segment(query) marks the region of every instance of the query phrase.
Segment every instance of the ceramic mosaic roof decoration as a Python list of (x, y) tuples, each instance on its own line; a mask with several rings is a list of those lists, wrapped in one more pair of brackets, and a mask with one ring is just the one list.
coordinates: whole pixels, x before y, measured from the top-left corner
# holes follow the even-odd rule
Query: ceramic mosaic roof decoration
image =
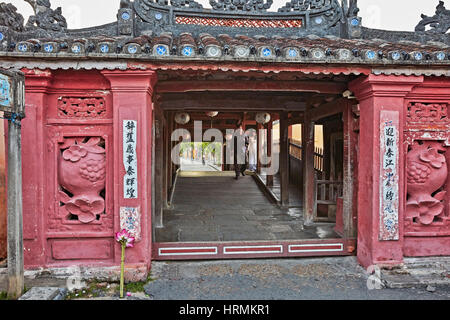
[(270, 10), (273, 0), (210, 0), (211, 8), (207, 10), (193, 0), (154, 0), (121, 0), (117, 21), (101, 26), (77, 30), (69, 30), (61, 8), (53, 9), (49, 0), (24, 0), (30, 3), (35, 12), (27, 23), (12, 4), (0, 3), (0, 56), (3, 60), (46, 59), (119, 61), (117, 59), (156, 61), (221, 61), (302, 64), (343, 64), (384, 66), (401, 65), (440, 66), (450, 64), (450, 45), (449, 24), (450, 10), (446, 10), (442, 1), (438, 4), (435, 17), (423, 16), (414, 32), (398, 32), (363, 28), (356, 0), (292, 0), (276, 12)]

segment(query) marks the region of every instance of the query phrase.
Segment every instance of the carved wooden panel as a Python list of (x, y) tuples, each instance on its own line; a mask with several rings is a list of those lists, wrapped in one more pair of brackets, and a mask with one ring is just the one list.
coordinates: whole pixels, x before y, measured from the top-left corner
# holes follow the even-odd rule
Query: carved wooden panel
[(449, 122), (448, 108), (446, 104), (442, 104), (432, 103), (428, 104), (422, 103), (412, 103), (408, 105), (407, 116), (407, 122), (411, 124), (416, 123), (429, 123), (431, 124), (436, 123), (440, 124)]
[(228, 18), (204, 18), (200, 17), (180, 16), (175, 16), (175, 24), (198, 25), (205, 26), (234, 27), (257, 28), (299, 28), (303, 27), (303, 20), (299, 19), (277, 20), (238, 18), (226, 19)]
[(57, 105), (58, 113), (58, 117), (63, 118), (106, 118), (106, 106), (104, 98), (100, 97), (61, 97), (58, 101)]

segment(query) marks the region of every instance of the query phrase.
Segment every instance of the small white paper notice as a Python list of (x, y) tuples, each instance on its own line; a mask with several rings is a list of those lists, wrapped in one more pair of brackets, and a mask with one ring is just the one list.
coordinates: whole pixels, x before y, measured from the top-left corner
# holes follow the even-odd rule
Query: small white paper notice
[(131, 120), (123, 120), (123, 160), (125, 169), (124, 184), (124, 199), (134, 199), (138, 198), (138, 189), (137, 166), (137, 154), (136, 150), (137, 140), (137, 121)]

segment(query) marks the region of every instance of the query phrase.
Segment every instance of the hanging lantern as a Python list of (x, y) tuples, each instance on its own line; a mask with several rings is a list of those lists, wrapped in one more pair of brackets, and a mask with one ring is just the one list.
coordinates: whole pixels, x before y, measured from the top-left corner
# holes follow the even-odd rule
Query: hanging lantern
[(190, 117), (188, 113), (177, 113), (175, 116), (175, 122), (178, 124), (182, 125), (186, 124), (190, 121)]
[(215, 111), (211, 112), (206, 112), (206, 115), (211, 118), (211, 130), (213, 127), (213, 118), (217, 116), (220, 113), (218, 112)]
[(215, 111), (213, 112), (206, 112), (206, 114), (207, 116), (212, 118), (217, 116), (217, 115), (220, 113)]
[(256, 116), (256, 122), (260, 124), (266, 124), (271, 121), (271, 117), (269, 113), (257, 113)]

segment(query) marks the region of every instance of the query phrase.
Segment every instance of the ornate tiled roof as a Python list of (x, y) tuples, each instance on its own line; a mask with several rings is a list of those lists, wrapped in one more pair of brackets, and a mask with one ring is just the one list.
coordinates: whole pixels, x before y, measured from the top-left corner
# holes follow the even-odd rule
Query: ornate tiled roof
[[(53, 10), (48, 0), (26, 0), (32, 5), (35, 12), (26, 25), (14, 6), (0, 3), (0, 56), (5, 61), (14, 60), (47, 59), (113, 61), (125, 60), (162, 61), (187, 61), (250, 62), (296, 64), (331, 64), (385, 66), (410, 65), (429, 66), (448, 66), (450, 62), (450, 41), (448, 31), (449, 10), (445, 9), (442, 2), (438, 5), (435, 17), (423, 16), (415, 32), (394, 32), (362, 28), (356, 1), (320, 0), (293, 0), (275, 12), (269, 12), (271, 0), (211, 0), (212, 9), (204, 9), (194, 0), (172, 0), (170, 6), (165, 0), (122, 0), (117, 21), (108, 25), (78, 30), (69, 30), (60, 8)], [(425, 30), (425, 25), (431, 25), (431, 30)]]
[(417, 64), (442, 65), (450, 64), (450, 47), (442, 43), (431, 42), (424, 44), (409, 41), (397, 42), (390, 42), (379, 39), (370, 40), (342, 39), (331, 36), (320, 37), (316, 36), (282, 38), (258, 36), (250, 37), (243, 35), (232, 36), (225, 34), (214, 36), (210, 34), (202, 33), (196, 37), (190, 33), (183, 33), (176, 37), (170, 34), (161, 34), (157, 36), (141, 36), (133, 38), (117, 38), (101, 37), (65, 39), (32, 39), (21, 41), (4, 51), (0, 52), (3, 57), (43, 58), (98, 59), (105, 60), (121, 58), (131, 58), (137, 60), (177, 60), (194, 61), (198, 60), (279, 62), (294, 63), (320, 63), (390, 65), (400, 64), (413, 65)]

